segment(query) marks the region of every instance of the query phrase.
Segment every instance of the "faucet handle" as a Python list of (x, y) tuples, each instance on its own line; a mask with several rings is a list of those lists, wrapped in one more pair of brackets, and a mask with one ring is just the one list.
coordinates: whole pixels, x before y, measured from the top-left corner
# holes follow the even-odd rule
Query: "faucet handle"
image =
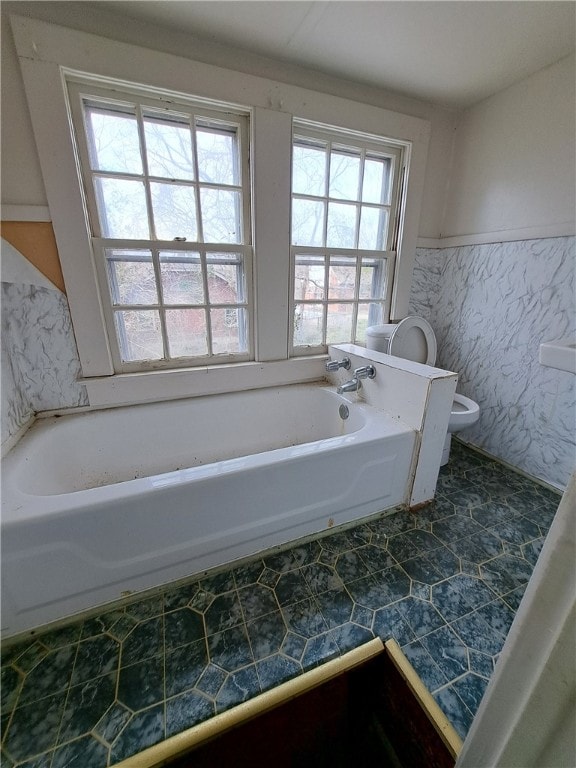
[(345, 357), (339, 361), (327, 361), (325, 367), (326, 371), (331, 372), (336, 371), (341, 368), (348, 370), (351, 366), (351, 362), (349, 358)]
[(359, 379), (369, 378), (371, 379), (375, 378), (376, 374), (376, 370), (374, 366), (370, 365), (366, 365), (355, 369), (354, 372), (354, 378)]

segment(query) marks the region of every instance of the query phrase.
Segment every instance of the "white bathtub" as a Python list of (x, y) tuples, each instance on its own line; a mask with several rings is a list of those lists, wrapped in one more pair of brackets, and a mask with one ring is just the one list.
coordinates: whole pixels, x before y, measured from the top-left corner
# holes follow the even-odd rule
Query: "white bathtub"
[[(325, 384), (289, 386), (129, 407), (38, 420), (5, 459), (3, 467), (2, 562), (2, 631), (5, 637), (112, 601), (129, 592), (154, 587), (380, 511), (408, 500), (417, 432), (367, 404), (351, 403)], [(339, 406), (344, 404), (350, 409), (347, 420), (340, 417)]]

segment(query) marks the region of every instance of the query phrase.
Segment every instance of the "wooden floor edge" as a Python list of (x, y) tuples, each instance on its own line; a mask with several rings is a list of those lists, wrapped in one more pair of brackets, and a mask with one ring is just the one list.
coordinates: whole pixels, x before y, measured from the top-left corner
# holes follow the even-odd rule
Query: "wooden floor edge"
[(452, 756), (457, 759), (462, 747), (462, 740), (446, 716), (428, 690), (395, 640), (391, 638), (384, 644), (388, 655), (411, 690)]
[(367, 643), (294, 678), (210, 719), (190, 728), (114, 765), (113, 768), (157, 768), (198, 746), (250, 720), (287, 702), (356, 667), (383, 652), (385, 646), (378, 637)]

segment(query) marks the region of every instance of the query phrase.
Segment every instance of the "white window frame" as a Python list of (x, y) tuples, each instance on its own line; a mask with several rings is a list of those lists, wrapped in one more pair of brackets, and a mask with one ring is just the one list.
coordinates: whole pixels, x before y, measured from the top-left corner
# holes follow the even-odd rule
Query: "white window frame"
[[(249, 111), (236, 109), (223, 104), (216, 108), (196, 100), (173, 96), (153, 98), (139, 89), (124, 87), (120, 84), (107, 89), (96, 85), (93, 81), (70, 75), (65, 77), (70, 115), (83, 188), (92, 252), (114, 371), (120, 373), (239, 362), (253, 359), (253, 317), (252, 264), (250, 199), (251, 192), (248, 157), (249, 131)], [(242, 195), (241, 230), (241, 242), (236, 244), (196, 242), (165, 241), (155, 237), (150, 200), (146, 199), (150, 238), (145, 240), (105, 237), (100, 225), (100, 214), (92, 179), (105, 173), (91, 169), (83, 101), (103, 104), (134, 105), (138, 116), (147, 110), (179, 113), (193, 123), (196, 118), (232, 123), (237, 127), (240, 161), (238, 189)], [(156, 282), (160, 293), (159, 261), (162, 250), (199, 252), (203, 274), (206, 281), (206, 261), (210, 253), (242, 254), (245, 297), (233, 306), (243, 308), (247, 314), (247, 352), (232, 354), (213, 354), (125, 362), (122, 358), (114, 316), (122, 308), (113, 305), (107, 272), (105, 249), (147, 250), (151, 252)], [(209, 349), (212, 344), (210, 309), (230, 309), (230, 305), (208, 304), (208, 286), (204, 285), (204, 303), (189, 306), (206, 313), (207, 332)], [(157, 304), (161, 319), (161, 333), (164, 349), (168, 348), (167, 333), (163, 316), (165, 303), (159, 295)], [(143, 156), (143, 175), (138, 179), (145, 182), (147, 199), (149, 196), (147, 162)], [(189, 183), (196, 189), (197, 208), (201, 183), (196, 169), (195, 181)], [(178, 305), (177, 309), (187, 309), (188, 305)], [(197, 213), (199, 229), (202, 221)]]
[[(429, 121), (328, 94), (104, 38), (13, 14), (10, 18), (64, 278), (85, 383), (91, 405), (102, 406), (238, 390), (322, 378), (325, 355), (289, 358), (290, 311), (290, 193), (292, 118), (330, 126), (341, 126), (347, 131), (388, 137), (403, 148), (405, 173), (390, 315), (392, 322), (407, 315), (430, 133)], [(145, 87), (150, 94), (170, 93), (251, 110), (251, 152), (254, 318), (255, 360), (241, 363), (140, 373), (115, 374), (98, 287), (66, 103), (64, 76), (74, 74), (110, 85), (119, 82)]]
[[(362, 259), (381, 261), (381, 268), (384, 272), (385, 293), (372, 301), (382, 307), (381, 323), (388, 323), (390, 318), (393, 281), (399, 226), (403, 165), (403, 147), (380, 136), (373, 136), (341, 130), (337, 127), (317, 125), (295, 118), (293, 132), (293, 148), (299, 140), (318, 141), (325, 145), (327, 161), (326, 174), (326, 187), (322, 195), (306, 195), (292, 191), (292, 199), (307, 199), (323, 202), (325, 209), (323, 241), (327, 238), (328, 207), (330, 202), (355, 204), (357, 208), (356, 242), (359, 236), (359, 219), (361, 206), (374, 207), (388, 211), (388, 224), (385, 243), (381, 249), (367, 250), (359, 248), (357, 241), (354, 248), (346, 248), (323, 245), (319, 246), (291, 245), (291, 290), (290, 313), (292, 320), (290, 331), (290, 350), (292, 356), (318, 354), (326, 351), (328, 342), (317, 345), (294, 345), (295, 305), (320, 304), (324, 307), (322, 322), (322, 338), (326, 337), (329, 304), (349, 304), (353, 307), (352, 320), (352, 338), (339, 339), (332, 343), (363, 343), (356, 333), (358, 306), (367, 301), (358, 297)], [(358, 151), (362, 159), (362, 167), (367, 155), (372, 154), (389, 159), (391, 163), (389, 203), (376, 204), (364, 203), (360, 200), (361, 178), (357, 199), (353, 201), (329, 197), (328, 180), (330, 173), (330, 160), (332, 147), (349, 146)], [(324, 259), (324, 271), (325, 294), (323, 299), (302, 300), (295, 297), (296, 260), (299, 255), (317, 256)], [(331, 299), (327, 294), (330, 259), (339, 256), (354, 260), (356, 268), (355, 295), (353, 299)]]

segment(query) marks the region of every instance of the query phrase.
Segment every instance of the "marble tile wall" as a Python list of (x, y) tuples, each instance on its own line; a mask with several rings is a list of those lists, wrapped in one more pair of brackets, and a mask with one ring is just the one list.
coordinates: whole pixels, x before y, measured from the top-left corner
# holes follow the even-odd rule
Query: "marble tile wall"
[(66, 297), (59, 289), (25, 283), (1, 282), (2, 404), (2, 444), (24, 425), (35, 412), (86, 405), (88, 401), (85, 387), (76, 381), (81, 371)]
[(458, 391), (480, 403), (481, 417), (477, 424), (459, 435), (461, 439), (481, 448), (534, 476), (561, 488), (565, 488), (576, 461), (575, 425), (576, 421), (575, 389), (576, 378), (573, 374), (539, 365), (539, 344), (576, 333), (574, 268), (575, 262), (575, 237), (561, 237), (439, 249), (418, 249), (409, 311), (426, 317), (435, 329), (438, 342), (438, 365), (459, 374)]
[[(574, 269), (575, 237), (565, 237), (441, 249), (418, 249), (409, 311), (426, 317), (435, 329), (438, 340), (438, 365), (459, 373), (458, 391), (475, 399), (482, 409), (479, 424), (460, 434), (460, 438), (482, 448), (526, 472), (563, 489), (576, 461), (574, 426), (576, 422), (575, 390), (576, 376), (538, 364), (539, 343), (576, 333)], [(2, 282), (2, 442), (15, 433), (37, 411), (88, 404), (85, 388), (76, 382), (80, 369), (66, 298), (59, 290), (25, 283)]]

